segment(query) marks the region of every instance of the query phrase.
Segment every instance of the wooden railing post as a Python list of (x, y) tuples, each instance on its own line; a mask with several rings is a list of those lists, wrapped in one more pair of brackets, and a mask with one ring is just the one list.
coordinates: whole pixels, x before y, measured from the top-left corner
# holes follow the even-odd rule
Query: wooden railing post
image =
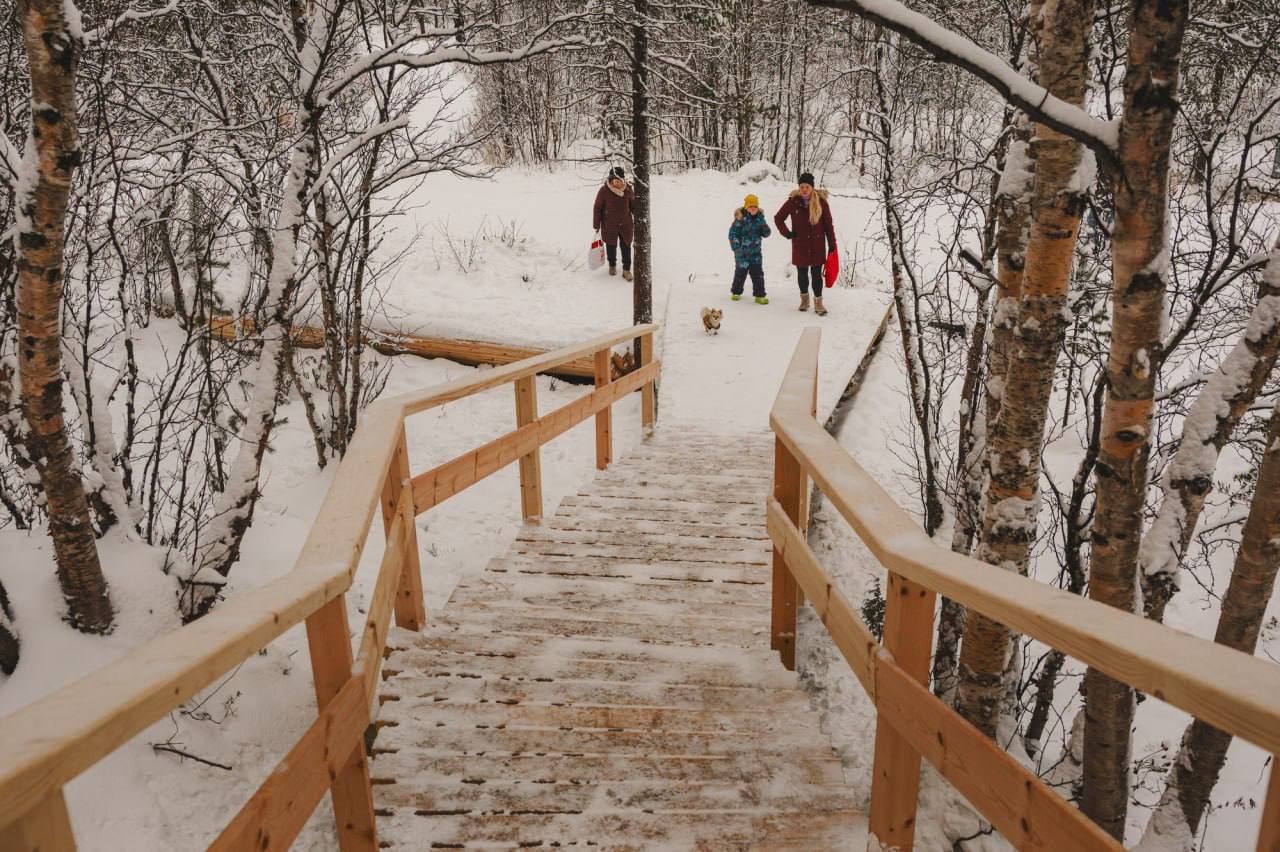
[[(368, 763), (362, 741), (356, 740), (348, 758), (331, 780), (330, 789), (340, 849), (344, 852), (372, 852), (378, 848)], [(306, 630), (311, 659), (318, 708), (323, 711), (352, 676), (352, 654), (346, 607), (345, 594), (330, 601), (306, 619)]]
[[(381, 498), (384, 534), (388, 533), (397, 512), (404, 514), (405, 526), (404, 559), (395, 601), (395, 618), (397, 626), (419, 632), (426, 623), (419, 550), (416, 537), (415, 510), (410, 492), (404, 489), (404, 483), (411, 479), (407, 447), (407, 437), (402, 423), (397, 450), (393, 456)], [(401, 504), (401, 493), (409, 494), (409, 498)]]
[[(884, 714), (877, 717), (869, 824), (872, 841), (879, 841), (880, 847), (909, 852), (913, 847), (920, 772), (920, 755), (894, 727)], [(883, 639), (883, 646), (907, 675), (922, 685), (927, 685), (931, 651), (933, 619), (936, 593), (890, 572), (886, 597)]]
[[(783, 665), (789, 670), (794, 670), (795, 664), (798, 586), (782, 555), (775, 545), (772, 560), (772, 597), (771, 648), (778, 651)], [(802, 529), (800, 517), (806, 478), (800, 464), (780, 438), (775, 438), (774, 495), (792, 522)]]
[[(541, 486), (540, 457), (540, 446), (535, 446), (530, 452), (520, 457), (519, 463), (522, 515), (525, 521), (542, 517), (543, 508)], [(523, 426), (535, 420), (538, 416), (536, 386), (536, 377), (529, 376), (515, 380), (517, 426)]]
[(1275, 852), (1280, 849), (1280, 754), (1273, 754), (1269, 781), (1256, 848), (1257, 852)]
[[(596, 465), (599, 470), (605, 470), (612, 461), (611, 406), (606, 406), (596, 414)], [(610, 349), (606, 348), (595, 353), (594, 358), (595, 386), (598, 390), (610, 383)]]
[(38, 804), (9, 826), (0, 826), (0, 852), (70, 852), (75, 849), (76, 845), (62, 788), (57, 788), (44, 797)]
[[(645, 383), (642, 388), (641, 415), (642, 432), (646, 435), (651, 434), (656, 420), (656, 379)], [(638, 366), (642, 367), (652, 362), (654, 355), (653, 349), (654, 345), (653, 333), (649, 332), (640, 337), (640, 362)]]

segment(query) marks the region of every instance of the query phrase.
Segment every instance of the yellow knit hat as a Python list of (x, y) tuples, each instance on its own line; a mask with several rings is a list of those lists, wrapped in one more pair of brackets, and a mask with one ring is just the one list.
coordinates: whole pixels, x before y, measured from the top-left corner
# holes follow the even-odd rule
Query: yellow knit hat
[(744, 200), (744, 207), (759, 207), (759, 200), (757, 196), (753, 194), (748, 194)]

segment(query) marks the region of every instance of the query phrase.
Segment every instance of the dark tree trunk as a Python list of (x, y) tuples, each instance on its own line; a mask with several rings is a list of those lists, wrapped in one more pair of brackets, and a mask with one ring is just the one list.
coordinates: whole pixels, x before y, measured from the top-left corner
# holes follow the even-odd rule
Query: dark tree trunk
[[(649, 0), (634, 0), (635, 19), (632, 34), (632, 116), (633, 128), (632, 151), (634, 179), (634, 243), (633, 320), (637, 325), (653, 322), (651, 250), (651, 199), (649, 103), (648, 34)], [(636, 340), (634, 354), (637, 364), (641, 363), (640, 341)]]

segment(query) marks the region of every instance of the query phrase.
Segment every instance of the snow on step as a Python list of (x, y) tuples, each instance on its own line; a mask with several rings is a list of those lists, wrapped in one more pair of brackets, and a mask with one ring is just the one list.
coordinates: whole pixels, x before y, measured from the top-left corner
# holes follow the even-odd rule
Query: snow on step
[(384, 670), (371, 768), (382, 843), (398, 849), (561, 847), (680, 850), (841, 848), (862, 819), (841, 767), (795, 679), (769, 650), (770, 552), (762, 508), (770, 486), (773, 442), (766, 433), (725, 442), (713, 435), (683, 431), (651, 438), (562, 504), (554, 516), (524, 527), (506, 555), (456, 590), (449, 604), (421, 634), (394, 630)]

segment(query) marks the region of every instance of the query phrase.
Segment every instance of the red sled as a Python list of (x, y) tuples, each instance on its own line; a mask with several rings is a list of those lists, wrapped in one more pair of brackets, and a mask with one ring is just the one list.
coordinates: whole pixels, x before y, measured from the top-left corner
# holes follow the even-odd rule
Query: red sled
[(837, 249), (832, 249), (828, 255), (824, 264), (823, 274), (826, 288), (832, 288), (839, 275), (839, 261)]

